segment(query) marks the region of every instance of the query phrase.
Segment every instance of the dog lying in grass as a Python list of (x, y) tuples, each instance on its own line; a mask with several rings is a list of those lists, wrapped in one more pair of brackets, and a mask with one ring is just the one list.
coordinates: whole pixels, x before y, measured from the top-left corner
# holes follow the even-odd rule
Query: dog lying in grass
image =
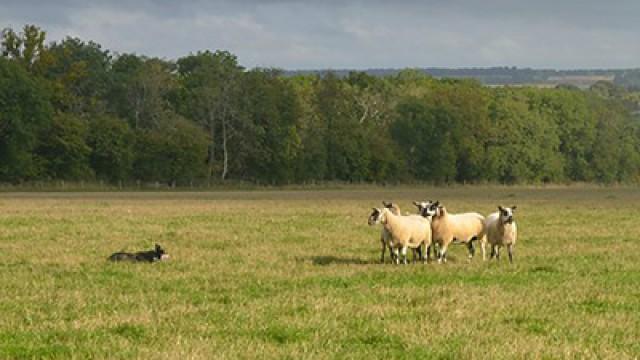
[(135, 253), (121, 252), (117, 252), (111, 255), (108, 260), (116, 262), (117, 261), (147, 262), (154, 262), (168, 259), (169, 255), (165, 251), (160, 245), (156, 244), (154, 250), (137, 252)]

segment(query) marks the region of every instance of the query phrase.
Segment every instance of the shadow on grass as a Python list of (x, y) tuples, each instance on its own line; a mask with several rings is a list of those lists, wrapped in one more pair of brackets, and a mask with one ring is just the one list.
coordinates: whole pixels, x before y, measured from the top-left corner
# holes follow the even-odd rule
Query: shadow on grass
[[(309, 256), (297, 257), (295, 261), (302, 262), (312, 261), (310, 262), (314, 265), (323, 266), (332, 265), (396, 265), (388, 258), (386, 258), (383, 264), (377, 259), (364, 259), (349, 257), (339, 257), (331, 255), (326, 255), (324, 256)], [(418, 264), (423, 264), (421, 260), (414, 260), (409, 257), (407, 265)], [(447, 257), (447, 263), (454, 263), (458, 262), (455, 257)], [(431, 258), (427, 264), (438, 264), (438, 262), (435, 258)]]
[(380, 262), (372, 259), (348, 258), (344, 258), (332, 256), (314, 256), (310, 257), (305, 257), (297, 259), (300, 261), (306, 261), (310, 260), (313, 265), (323, 266), (332, 265), (369, 265), (380, 264)]

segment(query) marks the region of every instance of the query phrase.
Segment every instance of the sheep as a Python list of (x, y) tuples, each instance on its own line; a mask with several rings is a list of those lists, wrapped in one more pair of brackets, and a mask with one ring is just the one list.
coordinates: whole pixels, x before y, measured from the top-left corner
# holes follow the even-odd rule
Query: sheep
[(483, 255), (485, 251), (484, 248), (487, 241), (491, 247), (491, 259), (495, 256), (499, 261), (499, 248), (503, 246), (507, 246), (510, 263), (513, 263), (513, 248), (517, 239), (517, 226), (513, 216), (514, 211), (518, 207), (516, 206), (509, 207), (498, 206), (499, 211), (491, 214), (485, 219), (486, 237), (486, 242), (482, 242)]
[(476, 213), (449, 214), (445, 207), (436, 201), (427, 208), (423, 208), (421, 212), (423, 216), (432, 216), (431, 225), (433, 242), (439, 246), (438, 257), (438, 263), (446, 262), (446, 257), (448, 246), (452, 243), (462, 243), (466, 244), (469, 252), (469, 259), (473, 258), (475, 250), (473, 242), (477, 240), (484, 241), (485, 233), (484, 217), (480, 214)]
[[(412, 249), (413, 255), (413, 259), (415, 262), (416, 258), (425, 261), (423, 250), (420, 246), (419, 248)], [(396, 216), (401, 214), (400, 208), (394, 203), (387, 203), (383, 201), (383, 205), (388, 208), (393, 207), (397, 211)], [(427, 216), (422, 216), (420, 213), (416, 214), (407, 213), (403, 216), (423, 217), (430, 221), (432, 219)], [(427, 256), (427, 261), (431, 260), (430, 259), (431, 246), (426, 246)], [(427, 204), (427, 202), (422, 202), (423, 205)], [(416, 203), (414, 201), (414, 206)]]
[[(427, 201), (422, 201), (418, 202), (413, 200), (413, 205), (417, 207), (418, 211), (418, 215), (425, 218), (431, 222), (433, 216), (435, 212), (428, 209), (434, 202), (430, 200), (425, 200)], [(431, 256), (431, 248), (433, 247), (435, 252), (437, 253), (435, 246), (437, 244), (433, 243), (429, 246), (427, 246), (426, 251), (427, 261), (429, 261)], [(424, 212), (423, 209), (427, 209)]]
[[(390, 245), (391, 236), (387, 230), (383, 226), (380, 238), (382, 246), (381, 257), (380, 263), (384, 263), (384, 259), (387, 246), (393, 263), (395, 260), (394, 254)], [(398, 205), (394, 203), (390, 202), (382, 201), (383, 206), (391, 211), (395, 215), (401, 215), (401, 211)], [(416, 258), (422, 259), (422, 252), (420, 248), (412, 249), (413, 253), (413, 258), (415, 262)], [(369, 219), (369, 224), (372, 224), (373, 219)]]
[(397, 265), (400, 261), (399, 256), (399, 249), (403, 257), (403, 263), (407, 264), (407, 255), (406, 253), (408, 248), (417, 248), (423, 245), (427, 246), (431, 244), (431, 229), (429, 221), (423, 218), (416, 216), (407, 216), (395, 215), (389, 208), (373, 208), (373, 211), (369, 217), (369, 225), (373, 225), (381, 223), (390, 236), (389, 241), (389, 245), (395, 256), (395, 261)]
[[(417, 202), (419, 201), (413, 201), (413, 205), (417, 207), (418, 211), (418, 214), (423, 215), (422, 213), (423, 209), (426, 209), (430, 207), (434, 202), (430, 200), (426, 200), (428, 201), (423, 201)], [(430, 216), (431, 215), (427, 214), (428, 218), (430, 218)]]
[[(383, 227), (381, 231), (381, 237), (380, 237), (382, 245), (381, 261), (384, 265), (385, 252), (387, 247), (389, 248), (389, 252), (392, 262), (396, 261), (394, 260), (394, 254), (390, 245), (391, 237), (387, 230)], [(400, 208), (396, 204), (384, 201), (382, 201), (384, 207), (389, 209), (393, 213), (396, 215), (400, 215), (401, 213)], [(369, 219), (369, 224), (372, 224), (373, 219)]]

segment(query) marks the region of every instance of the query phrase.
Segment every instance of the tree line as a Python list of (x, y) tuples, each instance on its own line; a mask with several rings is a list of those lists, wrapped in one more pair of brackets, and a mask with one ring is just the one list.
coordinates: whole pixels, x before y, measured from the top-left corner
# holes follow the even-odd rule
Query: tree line
[(0, 64), (0, 182), (11, 183), (60, 180), (81, 181), (104, 181), (112, 183), (161, 182), (171, 186), (237, 180), (266, 184), (306, 183), (320, 181), (367, 182), (497, 183), (592, 182), (637, 182), (640, 178), (640, 127), (614, 84), (602, 83), (587, 91), (568, 88), (544, 89), (536, 88), (486, 87), (473, 80), (435, 79), (410, 68), (392, 76), (374, 77), (358, 71), (339, 78), (336, 74), (284, 76), (280, 69), (243, 69), (235, 55), (225, 51), (203, 51), (171, 61), (132, 54), (114, 54), (94, 42), (71, 37), (47, 44), (45, 31), (31, 24), (20, 30), (6, 29), (2, 32)]

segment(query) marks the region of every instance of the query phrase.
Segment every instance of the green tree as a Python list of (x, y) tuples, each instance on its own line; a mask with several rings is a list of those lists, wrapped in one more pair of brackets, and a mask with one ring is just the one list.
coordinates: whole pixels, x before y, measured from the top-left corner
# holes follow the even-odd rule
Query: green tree
[(173, 187), (180, 183), (185, 184), (204, 176), (206, 172), (206, 150), (208, 141), (205, 134), (196, 126), (176, 115), (173, 115), (160, 123), (157, 128), (137, 131), (136, 152), (136, 157), (134, 165), (134, 174), (137, 179), (148, 181), (157, 181), (165, 183)]
[(530, 182), (546, 182), (563, 179), (563, 167), (564, 161), (559, 151), (560, 141), (558, 135), (557, 125), (549, 116), (545, 109), (539, 107), (533, 94), (528, 94), (522, 90), (498, 89), (490, 105), (490, 112), (491, 128), (487, 134), (486, 141), (487, 154), (484, 166), (488, 180), (498, 181), (507, 183)]
[(122, 54), (113, 58), (110, 74), (113, 81), (107, 96), (109, 109), (119, 118), (126, 119), (132, 128), (136, 128), (141, 122), (140, 118), (143, 111), (144, 98), (140, 90), (143, 74), (143, 69), (145, 65), (145, 58), (132, 54)]
[(296, 176), (295, 174), (296, 181), (302, 182), (321, 181), (327, 179), (327, 149), (326, 144), (327, 130), (326, 126), (316, 112), (315, 103), (316, 99), (315, 90), (318, 80), (318, 76), (297, 76), (286, 80), (292, 87), (296, 95), (301, 111), (297, 130), (300, 140), (300, 148), (295, 167)]
[[(183, 89), (178, 107), (183, 115), (192, 119), (205, 128), (209, 135), (208, 159), (209, 171), (209, 176), (212, 176), (217, 167), (216, 163), (218, 158), (216, 150), (219, 146), (222, 153), (221, 174), (222, 181), (226, 178), (230, 170), (230, 159), (237, 155), (230, 155), (230, 143), (233, 138), (239, 137), (240, 131), (246, 123), (239, 105), (244, 95), (240, 93), (243, 72), (243, 68), (239, 66), (235, 55), (225, 51), (204, 51), (178, 60), (178, 71), (181, 77)], [(237, 163), (237, 159), (231, 159)]]
[(396, 119), (391, 129), (394, 139), (403, 152), (410, 172), (416, 179), (430, 181), (438, 183), (446, 183), (455, 181), (456, 173), (456, 156), (451, 137), (451, 123), (445, 108), (429, 108), (423, 100), (412, 98), (407, 98), (398, 105)]
[(16, 33), (12, 28), (6, 28), (2, 31), (0, 45), (0, 54), (4, 57), (15, 61), (31, 73), (41, 74), (51, 64), (51, 57), (45, 44), (46, 33), (38, 27), (34, 25), (25, 25), (21, 33)]
[(111, 86), (110, 68), (111, 64), (111, 56), (108, 50), (103, 50), (100, 45), (91, 41), (85, 42), (77, 38), (68, 37), (60, 42), (51, 44), (48, 51), (51, 57), (51, 63), (44, 75), (52, 84), (56, 97), (54, 98), (56, 109), (83, 117), (88, 117), (106, 112), (106, 96)]
[(43, 164), (45, 176), (50, 179), (77, 180), (82, 180), (92, 178), (92, 172), (89, 166), (89, 156), (91, 153), (91, 149), (87, 144), (88, 126), (86, 121), (72, 114), (62, 113), (58, 113), (53, 118), (51, 129), (43, 139), (38, 148), (37, 151)]
[(326, 129), (325, 142), (327, 158), (327, 180), (358, 181), (365, 181), (370, 179), (370, 167), (371, 157), (369, 144), (366, 135), (366, 129), (360, 122), (361, 117), (358, 113), (352, 100), (353, 96), (346, 85), (332, 73), (328, 73), (316, 83), (314, 104), (320, 124)]
[(446, 81), (437, 85), (432, 85), (434, 91), (425, 95), (424, 100), (428, 106), (434, 108), (445, 116), (449, 134), (448, 139), (444, 144), (448, 144), (455, 155), (449, 155), (455, 159), (455, 180), (459, 182), (475, 182), (483, 177), (483, 159), (485, 155), (485, 137), (489, 130), (489, 98), (485, 88), (475, 81), (465, 80), (463, 81)]
[(91, 149), (90, 162), (93, 170), (98, 178), (112, 182), (121, 182), (127, 180), (131, 174), (134, 155), (134, 134), (124, 120), (108, 116), (98, 116), (90, 125), (88, 140), (88, 144)]
[(270, 183), (283, 183), (293, 181), (295, 176), (295, 165), (300, 149), (300, 140), (297, 129), (297, 122), (301, 115), (301, 108), (293, 88), (279, 76), (279, 72), (272, 70), (258, 70), (248, 72), (243, 83), (245, 98), (245, 110), (252, 129), (251, 141), (241, 141), (245, 146), (247, 172), (250, 178)]
[(42, 134), (48, 131), (50, 125), (52, 110), (49, 101), (49, 95), (42, 83), (28, 74), (23, 67), (13, 62), (0, 57), (0, 181), (18, 182), (39, 177), (40, 169), (34, 151)]

